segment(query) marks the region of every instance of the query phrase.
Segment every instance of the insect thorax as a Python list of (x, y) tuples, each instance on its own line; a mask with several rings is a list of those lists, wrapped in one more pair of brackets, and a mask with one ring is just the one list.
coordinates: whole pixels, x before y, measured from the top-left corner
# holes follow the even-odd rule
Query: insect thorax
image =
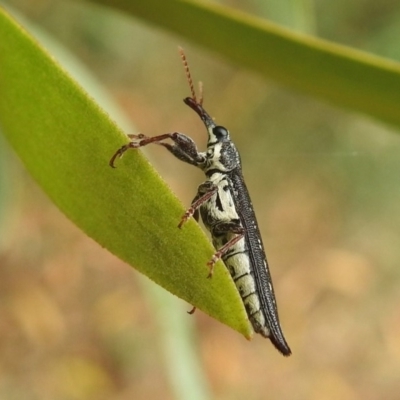
[(227, 173), (237, 168), (241, 168), (240, 156), (233, 142), (229, 141), (218, 142), (210, 143), (209, 142), (207, 150), (205, 154), (206, 160), (202, 168), (206, 174), (209, 179), (215, 172), (223, 173)]

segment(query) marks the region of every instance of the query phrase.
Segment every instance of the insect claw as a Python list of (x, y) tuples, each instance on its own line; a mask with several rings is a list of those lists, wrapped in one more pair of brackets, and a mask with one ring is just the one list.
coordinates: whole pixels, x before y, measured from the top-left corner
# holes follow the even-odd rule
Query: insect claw
[(181, 219), (180, 223), (178, 224), (178, 228), (181, 229), (184, 223), (186, 223), (193, 215), (195, 210), (191, 207), (185, 213)]
[(124, 145), (119, 149), (116, 152), (112, 157), (109, 162), (109, 164), (112, 168), (116, 168), (114, 164), (114, 163), (117, 158), (121, 158), (124, 153), (129, 149), (132, 148), (132, 149), (136, 149), (142, 146), (142, 140), (146, 139), (147, 137), (143, 134), (139, 133), (141, 134), (130, 134), (126, 135), (132, 140), (129, 143)]
[(216, 255), (214, 255), (211, 260), (207, 263), (207, 265), (209, 268), (209, 274), (207, 275), (207, 279), (211, 279), (213, 275), (214, 271), (214, 268), (215, 264), (218, 260), (219, 259), (214, 256)]
[(193, 308), (191, 310), (187, 311), (188, 314), (193, 315), (197, 308), (198, 307), (193, 306)]
[(117, 150), (110, 160), (109, 164), (112, 168), (116, 168), (114, 164), (114, 163), (117, 158), (121, 158), (126, 151), (130, 148), (133, 147), (132, 144), (132, 142), (122, 146), (121, 148)]
[(122, 155), (125, 150), (121, 150), (126, 146), (124, 146), (118, 150), (112, 157), (109, 162), (109, 164), (112, 168), (116, 168), (116, 165), (115, 167), (114, 163), (117, 158), (121, 158)]
[(185, 213), (180, 222), (178, 225), (178, 228), (181, 229), (183, 225), (187, 220), (186, 215), (186, 213)]

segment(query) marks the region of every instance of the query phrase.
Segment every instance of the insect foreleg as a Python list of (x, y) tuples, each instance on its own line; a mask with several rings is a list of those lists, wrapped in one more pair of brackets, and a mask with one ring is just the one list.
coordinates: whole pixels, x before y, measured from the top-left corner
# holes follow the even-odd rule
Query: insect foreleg
[(214, 225), (212, 229), (212, 235), (218, 236), (224, 234), (231, 233), (238, 234), (233, 237), (225, 244), (213, 255), (211, 259), (207, 264), (210, 270), (208, 275), (208, 279), (212, 277), (214, 271), (214, 267), (216, 263), (227, 251), (244, 237), (245, 230), (242, 226), (239, 221), (230, 221), (226, 222), (220, 222)]
[(194, 215), (197, 221), (198, 219), (198, 211), (199, 207), (207, 201), (217, 192), (218, 188), (216, 185), (209, 181), (207, 181), (200, 185), (198, 189), (198, 193), (191, 203), (191, 207), (186, 211), (181, 220), (178, 226), (180, 228), (188, 219)]
[(203, 154), (198, 152), (195, 142), (189, 137), (180, 133), (176, 132), (171, 138), (174, 143), (172, 144), (162, 142), (157, 143), (163, 146), (169, 151), (176, 157), (182, 161), (190, 164), (195, 166), (199, 166), (205, 162), (205, 158)]
[[(113, 156), (109, 162), (110, 166), (114, 167), (115, 158), (121, 158), (124, 153), (129, 149), (134, 149), (145, 146), (152, 143), (164, 146), (168, 150), (176, 157), (181, 160), (190, 164), (197, 166), (201, 165), (205, 160), (205, 156), (198, 152), (197, 148), (193, 140), (187, 136), (175, 131), (174, 133), (168, 133), (152, 137), (148, 137), (143, 134), (133, 135), (128, 135), (131, 140), (128, 144), (123, 145)], [(163, 143), (167, 139), (171, 139), (175, 144)]]
[(145, 137), (145, 135), (141, 134), (137, 135), (128, 135), (129, 138), (134, 140), (124, 145), (116, 151), (112, 157), (109, 162), (109, 165), (113, 168), (115, 168), (114, 163), (117, 158), (121, 158), (122, 156), (128, 149), (140, 147), (139, 145), (138, 147), (138, 139), (146, 138)]

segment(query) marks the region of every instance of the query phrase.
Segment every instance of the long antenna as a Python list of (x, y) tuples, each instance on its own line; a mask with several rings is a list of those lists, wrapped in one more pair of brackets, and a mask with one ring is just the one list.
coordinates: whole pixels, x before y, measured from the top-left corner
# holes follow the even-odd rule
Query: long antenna
[(199, 104), (202, 105), (203, 103), (203, 84), (200, 80), (198, 83), (199, 95), (200, 93)]
[(188, 63), (186, 56), (182, 47), (178, 47), (180, 56), (182, 60), (185, 71), (186, 77), (191, 90), (192, 98), (197, 104), (202, 105), (203, 99), (203, 86), (201, 82), (199, 82), (199, 86), (200, 96), (199, 100), (197, 100), (193, 82), (190, 71)]

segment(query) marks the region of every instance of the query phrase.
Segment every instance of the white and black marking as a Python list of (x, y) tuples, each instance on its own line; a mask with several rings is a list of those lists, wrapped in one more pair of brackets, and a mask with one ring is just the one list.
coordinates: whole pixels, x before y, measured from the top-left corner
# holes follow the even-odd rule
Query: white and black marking
[[(240, 156), (226, 128), (216, 125), (202, 105), (202, 98), (197, 101), (185, 56), (181, 53), (193, 97), (184, 98), (184, 103), (197, 113), (205, 125), (208, 133), (207, 152), (199, 152), (193, 140), (187, 136), (178, 132), (168, 133), (153, 137), (142, 135), (130, 135), (131, 141), (116, 152), (110, 161), (110, 165), (114, 166), (115, 159), (122, 156), (125, 151), (131, 148), (135, 149), (153, 143), (163, 146), (177, 158), (203, 170), (208, 179), (199, 186), (197, 194), (190, 207), (181, 220), (179, 227), (192, 215), (197, 219), (199, 212), (205, 226), (211, 233), (216, 252), (209, 263), (211, 277), (214, 265), (218, 259), (222, 258), (240, 294), (249, 319), (255, 331), (270, 340), (283, 355), (289, 356), (291, 351), (284, 337), (280, 324), (272, 282), (261, 236), (242, 172)], [(164, 141), (168, 139), (172, 140), (172, 144)]]

